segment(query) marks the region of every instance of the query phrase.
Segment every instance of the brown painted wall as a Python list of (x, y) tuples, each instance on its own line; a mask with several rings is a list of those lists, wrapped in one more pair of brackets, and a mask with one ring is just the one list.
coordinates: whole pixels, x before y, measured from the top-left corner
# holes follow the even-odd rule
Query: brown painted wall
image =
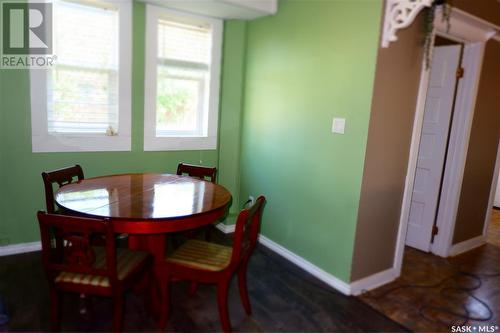
[(420, 17), (408, 28), (398, 32), (398, 41), (391, 44), (389, 48), (379, 48), (371, 114), (358, 218), (351, 276), (351, 281), (353, 281), (392, 267), (407, 169), (415, 109), (421, 72), (422, 56), (422, 17)]
[(500, 133), (500, 42), (490, 41), (487, 45), (483, 65), (468, 150), (454, 235), (453, 240), (454, 244), (473, 238), (482, 234), (485, 219), (486, 215), (493, 176)]
[(490, 22), (496, 25), (500, 26), (500, 3), (496, 0), (453, 0), (453, 6), (465, 11), (471, 14), (481, 18)]
[[(406, 174), (414, 114), (420, 76), (420, 65), (422, 58), (422, 51), (420, 47), (422, 22), (416, 21), (410, 28), (398, 31), (399, 40), (386, 49), (379, 50), (373, 100), (360, 202), (351, 276), (351, 282), (392, 267), (394, 256)], [(454, 243), (474, 237), (481, 234), (493, 172), (493, 165), (499, 136), (500, 114), (500, 43), (491, 41), (487, 46), (468, 152), (461, 197), (459, 207)], [(500, 3), (495, 0), (454, 0), (453, 5), (479, 17), (500, 25)]]

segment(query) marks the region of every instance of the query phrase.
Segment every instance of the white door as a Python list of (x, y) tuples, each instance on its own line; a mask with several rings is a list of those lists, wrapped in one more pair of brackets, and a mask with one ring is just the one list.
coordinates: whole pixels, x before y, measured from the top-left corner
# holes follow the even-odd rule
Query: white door
[(454, 98), (456, 83), (456, 75), (460, 57), (460, 45), (442, 46), (434, 48), (429, 85), (426, 100), (423, 124), (418, 156), (417, 165), (411, 202), (406, 240), (406, 245), (428, 252), (430, 248), (433, 227), (437, 207), (443, 168)]

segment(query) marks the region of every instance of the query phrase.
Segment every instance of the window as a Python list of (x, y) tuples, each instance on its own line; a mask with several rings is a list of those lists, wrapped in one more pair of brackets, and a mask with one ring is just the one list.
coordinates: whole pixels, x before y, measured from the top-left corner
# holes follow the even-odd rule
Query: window
[(47, 70), (31, 69), (32, 123), (33, 152), (130, 150), (131, 142), (130, 128), (131, 86), (131, 3), (127, 1), (71, 1), (55, 0), (53, 4), (53, 32), (54, 54), (57, 58), (56, 63)]
[(149, 5), (147, 6), (145, 99), (144, 150), (174, 150), (215, 149), (217, 144), (218, 107), (221, 45), (222, 35), (222, 21), (215, 19), (172, 11)]

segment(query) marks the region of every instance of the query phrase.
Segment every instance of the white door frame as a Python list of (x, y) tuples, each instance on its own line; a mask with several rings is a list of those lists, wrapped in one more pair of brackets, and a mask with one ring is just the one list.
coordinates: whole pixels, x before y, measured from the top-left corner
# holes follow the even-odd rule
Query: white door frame
[[(451, 246), (451, 240), (454, 228), (454, 219), (458, 205), (465, 161), (475, 105), (485, 44), (490, 39), (494, 37), (499, 28), (485, 21), (453, 7), (451, 14), (451, 28), (448, 32), (445, 23), (442, 19), (442, 13), (437, 13), (434, 24), (435, 28), (432, 38), (437, 34), (465, 43), (463, 64), (469, 61), (468, 65), (474, 68), (468, 68), (460, 83), (457, 98), (464, 103), (462, 112), (455, 112), (454, 119), (459, 116), (463, 118), (464, 123), (456, 125), (455, 121), (452, 130), (450, 141), (454, 140), (454, 146), (447, 158), (447, 169), (450, 165), (448, 160), (453, 159), (454, 169), (446, 170), (445, 175), (447, 181), (443, 188), (443, 192), (446, 186), (447, 201), (451, 207), (440, 208), (442, 220), (440, 227), (440, 232), (435, 239), (436, 245), (432, 247), (432, 251), (437, 254), (447, 256)], [(425, 104), (430, 75), (430, 71), (426, 69), (424, 58), (422, 65), (421, 75), (412, 135), (400, 220), (393, 266), (399, 276), (401, 272), (412, 192), (413, 188), (423, 121)], [(458, 141), (459, 130), (462, 131)]]
[(462, 183), (466, 160), (476, 101), (485, 46), (485, 42), (465, 42), (462, 63), (462, 67), (466, 69), (463, 79), (459, 80), (454, 115), (452, 122), (448, 151), (448, 155), (446, 160), (440, 202), (438, 206), (437, 225), (439, 229), (439, 233), (435, 236), (434, 241), (431, 245), (431, 252), (443, 257), (447, 257), (451, 247), (461, 191)]

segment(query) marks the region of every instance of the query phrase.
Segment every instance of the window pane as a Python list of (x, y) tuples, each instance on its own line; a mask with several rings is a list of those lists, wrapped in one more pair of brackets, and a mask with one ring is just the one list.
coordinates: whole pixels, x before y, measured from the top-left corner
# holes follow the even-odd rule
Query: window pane
[(95, 67), (113, 69), (118, 69), (118, 53), (119, 33), (118, 24), (119, 19), (117, 10), (86, 6), (68, 2), (58, 1), (55, 4), (55, 15), (54, 22), (55, 52), (58, 64), (75, 65), (83, 67)]
[(205, 79), (207, 75), (206, 71), (174, 68), (165, 66), (158, 66), (157, 96), (156, 131), (157, 136), (167, 135), (173, 132), (178, 132), (187, 135), (201, 134), (202, 113), (203, 107)]
[(75, 133), (104, 133), (110, 125), (114, 130), (118, 130), (118, 42), (119, 38), (118, 19), (118, 11), (114, 9), (88, 6), (62, 1), (56, 1), (54, 8), (54, 40), (57, 62), (48, 78), (48, 132)]
[(212, 29), (208, 23), (188, 24), (181, 20), (180, 22), (161, 18), (158, 22), (158, 54), (157, 77), (156, 124), (156, 136), (203, 136), (206, 131), (208, 112), (208, 88), (210, 72)]
[(49, 132), (74, 133), (94, 133), (98, 132), (105, 133), (108, 126), (118, 129), (118, 97), (117, 93), (118, 79), (117, 71), (98, 70), (59, 65), (54, 69), (49, 77), (48, 88), (49, 93), (48, 104), (48, 118)]
[(160, 58), (190, 62), (195, 62), (207, 64), (210, 62), (211, 28), (183, 24), (169, 21), (160, 20), (158, 27), (158, 55)]

